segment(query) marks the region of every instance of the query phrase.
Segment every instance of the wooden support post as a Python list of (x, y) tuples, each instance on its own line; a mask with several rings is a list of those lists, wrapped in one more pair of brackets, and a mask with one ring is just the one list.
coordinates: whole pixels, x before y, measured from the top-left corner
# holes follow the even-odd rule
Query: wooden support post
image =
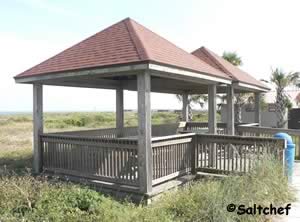
[[(216, 85), (209, 85), (208, 88), (208, 128), (210, 134), (217, 134), (217, 129), (216, 110)], [(210, 147), (209, 148), (209, 155), (208, 164), (212, 167), (214, 167), (216, 163), (216, 144), (212, 143)]]
[(188, 99), (188, 94), (186, 93), (185, 92), (182, 96), (183, 107), (182, 108), (182, 121), (187, 122), (189, 121), (189, 114)]
[(198, 158), (196, 160), (196, 151), (197, 147), (196, 149), (197, 139), (197, 135), (194, 135), (192, 138), (192, 140), (190, 144), (189, 144), (191, 152), (191, 174), (195, 175), (197, 173), (196, 170), (196, 166), (197, 166), (196, 162)]
[(234, 88), (230, 85), (228, 85), (227, 88), (227, 99), (226, 97), (227, 103), (227, 134), (232, 135), (236, 134), (235, 133), (234, 118)]
[(208, 88), (208, 123), (209, 133), (212, 134), (216, 134), (217, 132), (217, 128), (216, 111), (216, 85), (209, 85)]
[(40, 136), (43, 132), (43, 86), (40, 84), (33, 84), (33, 154), (33, 167), (34, 173), (38, 174), (42, 172), (43, 167), (43, 163), (42, 156), (43, 156), (42, 151), (42, 146), (40, 138)]
[(257, 92), (254, 94), (255, 98), (255, 119), (254, 121), (259, 124), (260, 127), (261, 124), (261, 116), (260, 101), (260, 94), (261, 93)]
[(117, 137), (121, 137), (123, 136), (124, 124), (124, 98), (123, 87), (121, 86), (116, 89), (116, 123), (117, 133)]
[(150, 193), (152, 190), (152, 176), (153, 172), (152, 153), (151, 139), (152, 135), (151, 134), (151, 102), (150, 104), (151, 96), (150, 97), (151, 89), (151, 77), (149, 71), (145, 71), (145, 72), (137, 75), (137, 80), (138, 102), (138, 163), (139, 171), (140, 191), (143, 193)]

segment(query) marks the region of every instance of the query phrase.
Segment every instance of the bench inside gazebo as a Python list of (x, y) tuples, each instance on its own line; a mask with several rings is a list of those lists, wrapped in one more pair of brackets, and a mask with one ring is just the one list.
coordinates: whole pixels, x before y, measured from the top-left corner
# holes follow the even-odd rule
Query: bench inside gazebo
[[(254, 137), (235, 136), (233, 93), (250, 92), (255, 94), (256, 114), (256, 123), (260, 123), (259, 94), (268, 90), (264, 85), (247, 74), (236, 70), (216, 55), (205, 48), (200, 48), (191, 54), (183, 50), (129, 18), (111, 26), (15, 77), (16, 82), (33, 84), (34, 118), (34, 173), (49, 173), (91, 183), (100, 189), (129, 193), (144, 198), (151, 197), (165, 190), (191, 180), (196, 176), (197, 172), (222, 173), (240, 173), (248, 171), (263, 153), (275, 153), (277, 157), (281, 157), (285, 142), (279, 139)], [(116, 128), (50, 133), (43, 133), (43, 85), (116, 89)], [(151, 125), (151, 92), (178, 94), (183, 96), (182, 122), (168, 125)], [(188, 94), (208, 94), (209, 119), (207, 123), (199, 123), (187, 122), (188, 114)], [(124, 90), (138, 91), (138, 127), (124, 127)], [(217, 123), (216, 114), (216, 93), (227, 94), (227, 123)]]

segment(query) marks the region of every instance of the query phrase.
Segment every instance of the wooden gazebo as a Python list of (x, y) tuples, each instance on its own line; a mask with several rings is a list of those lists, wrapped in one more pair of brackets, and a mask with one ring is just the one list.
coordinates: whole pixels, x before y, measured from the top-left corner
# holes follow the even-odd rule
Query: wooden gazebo
[[(256, 104), (256, 122), (260, 123), (259, 94), (269, 89), (246, 73), (233, 66), (209, 50), (202, 47), (191, 54), (179, 48), (170, 42), (129, 18), (127, 18), (90, 37), (15, 77), (16, 82), (33, 84), (34, 118), (34, 169), (35, 173), (49, 172), (87, 179), (102, 186), (148, 196), (157, 193), (156, 187), (175, 178), (200, 169), (214, 169), (220, 171), (247, 171), (252, 164), (246, 161), (252, 154), (245, 156), (245, 162), (242, 156), (243, 152), (226, 156), (225, 153), (231, 153), (229, 144), (244, 144), (239, 148), (245, 150), (254, 144), (263, 143), (265, 147), (282, 148), (281, 141), (274, 139), (253, 138), (234, 136), (234, 110), (233, 97), (234, 93), (247, 92), (255, 92)], [(93, 130), (55, 133), (43, 133), (43, 85), (81, 87), (111, 89), (116, 89), (116, 129)], [(209, 121), (205, 124), (186, 123), (180, 131), (176, 125), (152, 126), (150, 96), (151, 92), (183, 94), (183, 120), (187, 122), (188, 110), (187, 98), (189, 94), (208, 94), (209, 106)], [(123, 90), (133, 90), (138, 92), (138, 127), (124, 128)], [(217, 124), (216, 115), (216, 93), (227, 93), (227, 123)], [(207, 127), (209, 134), (195, 134), (196, 129)], [(217, 136), (218, 128), (222, 128), (225, 133), (232, 136)], [(214, 147), (214, 151), (210, 151), (210, 147)]]

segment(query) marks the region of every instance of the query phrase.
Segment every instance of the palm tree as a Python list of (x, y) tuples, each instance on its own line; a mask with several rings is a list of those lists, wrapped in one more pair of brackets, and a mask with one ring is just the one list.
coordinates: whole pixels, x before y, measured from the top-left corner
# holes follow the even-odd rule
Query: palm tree
[(191, 99), (191, 103), (195, 104), (199, 104), (201, 108), (203, 108), (205, 104), (208, 100), (208, 95), (199, 94), (197, 95), (191, 95), (190, 98)]
[[(208, 96), (206, 95), (189, 95), (188, 98), (188, 111), (189, 115), (188, 116), (189, 120), (192, 120), (193, 116), (192, 109), (192, 104), (199, 104), (201, 108), (203, 108), (205, 103), (208, 101)], [(178, 100), (182, 102), (183, 98), (182, 100), (182, 95), (177, 94), (176, 97)]]
[[(252, 99), (253, 99), (253, 95), (246, 93), (248, 94), (243, 93), (245, 94), (236, 94), (235, 97), (235, 103), (237, 108), (235, 118), (236, 118), (235, 122), (241, 122), (241, 113), (242, 107)], [(199, 104), (202, 108), (208, 99), (208, 95), (189, 95), (188, 100), (189, 120), (193, 119), (192, 118), (192, 110), (191, 108), (192, 104)], [(222, 57), (229, 62), (236, 66), (238, 66), (242, 65), (242, 60), (240, 56), (235, 52), (226, 52), (225, 50)], [(218, 105), (219, 108), (226, 100), (226, 96), (222, 95), (219, 95), (218, 98), (221, 102)], [(177, 99), (182, 102), (182, 96), (180, 95), (176, 95)]]
[(274, 84), (276, 89), (276, 94), (275, 111), (278, 118), (277, 123), (277, 127), (280, 128), (284, 128), (286, 125), (287, 121), (285, 117), (286, 115), (286, 109), (292, 106), (289, 98), (285, 91), (284, 91), (286, 87), (293, 85), (295, 85), (299, 87), (299, 83), (298, 82), (300, 73), (298, 72), (292, 72), (286, 73), (282, 70), (278, 68), (274, 69), (276, 70), (272, 70), (270, 81), (270, 82)]
[(297, 105), (299, 108), (300, 102), (300, 93), (298, 93), (295, 99)]
[(236, 94), (234, 100), (236, 106), (235, 113), (235, 122), (240, 123), (242, 123), (242, 108), (247, 104), (253, 104), (254, 102), (254, 98), (253, 94), (249, 93), (238, 93), (240, 94)]
[(241, 57), (239, 56), (238, 55), (236, 52), (225, 52), (227, 51), (223, 52), (223, 56), (222, 54), (223, 59), (227, 60), (227, 61), (236, 66), (240, 66), (243, 65)]
[[(240, 123), (242, 122), (242, 107), (246, 104), (253, 101), (253, 95), (249, 93), (238, 93), (240, 94), (235, 94), (235, 99), (234, 97), (236, 109), (235, 110), (235, 122)], [(222, 56), (223, 58), (232, 64), (236, 66), (240, 66), (243, 64), (242, 61), (241, 57), (235, 52), (227, 52), (225, 51)]]

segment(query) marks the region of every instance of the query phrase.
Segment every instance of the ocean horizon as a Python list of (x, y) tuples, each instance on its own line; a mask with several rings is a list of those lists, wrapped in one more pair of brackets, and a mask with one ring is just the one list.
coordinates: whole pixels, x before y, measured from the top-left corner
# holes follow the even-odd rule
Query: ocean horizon
[(33, 112), (31, 111), (0, 111), (0, 115), (7, 115), (22, 114), (29, 114)]
[[(59, 111), (44, 111), (44, 113), (62, 113), (79, 112), (116, 112), (113, 110), (105, 110), (99, 111), (101, 110), (96, 110), (90, 111), (92, 110), (86, 111), (71, 110), (67, 111), (61, 111), (57, 110)], [(0, 115), (17, 115), (28, 114), (32, 114), (32, 111), (0, 111)]]

